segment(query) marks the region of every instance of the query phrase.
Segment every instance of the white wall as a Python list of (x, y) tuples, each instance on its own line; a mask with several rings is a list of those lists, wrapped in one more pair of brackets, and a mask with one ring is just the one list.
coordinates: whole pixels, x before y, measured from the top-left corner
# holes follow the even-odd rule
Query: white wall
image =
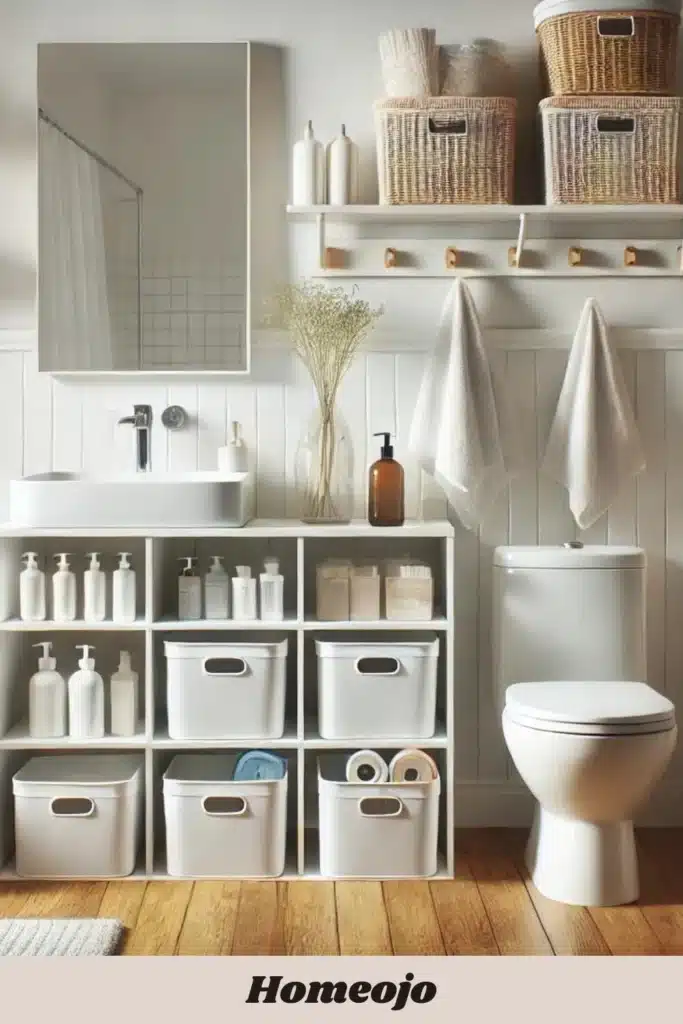
[[(289, 0), (252, 0), (117, 0), (116, 4), (83, 0), (23, 0), (21, 5), (4, 0), (6, 11), (0, 81), (0, 191), (4, 198), (0, 232), (0, 327), (29, 330), (26, 335), (6, 331), (8, 350), (0, 353), (0, 478), (50, 469), (97, 468), (130, 465), (132, 439), (114, 423), (136, 401), (151, 401), (158, 415), (168, 402), (184, 405), (194, 418), (193, 430), (171, 436), (157, 429), (153, 455), (156, 468), (210, 467), (231, 418), (241, 420), (257, 466), (259, 511), (265, 516), (292, 513), (291, 478), (299, 426), (313, 404), (309, 386), (287, 355), (269, 349), (256, 353), (253, 380), (225, 385), (159, 382), (74, 384), (37, 376), (32, 335), (35, 254), (35, 44), (39, 41), (155, 41), (252, 39), (285, 47), (290, 138), (312, 117), (319, 137), (329, 139), (343, 120), (364, 150), (365, 198), (374, 198), (372, 100), (382, 92), (375, 40), (382, 28), (415, 23), (413, 0)], [(648, 470), (584, 539), (645, 544), (651, 561), (649, 643), (651, 682), (676, 699), (683, 694), (683, 455), (683, 351), (675, 331), (683, 318), (680, 285), (675, 281), (584, 281), (478, 282), (474, 292), (489, 339), (520, 406), (526, 446), (533, 458), (542, 449), (566, 360), (565, 345), (590, 288), (603, 305), (609, 322), (639, 329), (622, 356), (647, 448)], [(467, 818), (479, 820), (491, 809), (512, 819), (521, 805), (490, 699), (489, 609), (491, 548), (498, 543), (560, 542), (576, 536), (564, 493), (532, 471), (498, 504), (477, 537), (459, 529), (456, 540), (458, 629), (456, 668), (457, 771)], [(404, 448), (424, 355), (443, 299), (444, 282), (362, 283), (363, 294), (388, 306), (378, 349), (359, 357), (343, 386), (342, 407), (352, 425), (357, 463), (358, 513), (363, 511), (365, 466), (377, 447), (369, 434), (382, 429), (397, 432), (397, 452), (408, 470), (408, 514), (422, 510), (431, 517), (445, 514), (443, 499), (428, 485), (424, 493)], [(523, 80), (520, 200), (537, 197), (532, 158), (537, 65), (530, 0), (502, 0), (496, 5), (463, 5), (426, 0), (419, 7), (419, 23), (435, 26), (443, 43), (494, 31), (507, 42)], [(296, 270), (305, 271), (306, 227), (292, 233)]]

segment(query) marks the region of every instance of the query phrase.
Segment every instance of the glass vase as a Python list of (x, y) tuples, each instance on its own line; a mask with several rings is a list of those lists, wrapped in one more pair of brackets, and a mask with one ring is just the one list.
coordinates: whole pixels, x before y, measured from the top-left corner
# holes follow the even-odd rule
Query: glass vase
[(353, 480), (352, 453), (348, 428), (339, 412), (332, 405), (325, 409), (319, 407), (309, 421), (298, 445), (296, 456), (295, 477), (301, 520), (309, 524), (348, 523), (351, 518), (353, 503)]

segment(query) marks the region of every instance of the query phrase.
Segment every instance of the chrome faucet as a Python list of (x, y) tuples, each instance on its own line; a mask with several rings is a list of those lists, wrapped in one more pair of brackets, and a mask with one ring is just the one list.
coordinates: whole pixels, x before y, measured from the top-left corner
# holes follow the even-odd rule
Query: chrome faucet
[(151, 468), (151, 443), (152, 407), (148, 405), (134, 405), (133, 415), (122, 418), (118, 421), (119, 425), (123, 424), (132, 425), (136, 433), (136, 457), (137, 463), (136, 467), (139, 472), (149, 472)]

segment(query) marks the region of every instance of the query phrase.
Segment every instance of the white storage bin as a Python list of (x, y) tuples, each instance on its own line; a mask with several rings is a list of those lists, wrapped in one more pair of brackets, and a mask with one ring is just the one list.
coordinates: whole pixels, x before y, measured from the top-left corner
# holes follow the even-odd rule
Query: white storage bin
[(283, 736), (285, 707), (287, 639), (277, 642), (247, 643), (198, 643), (166, 641), (168, 733), (171, 739), (277, 739)]
[(163, 776), (163, 792), (166, 826), (167, 870), (173, 877), (277, 877), (283, 873), (285, 861), (287, 795), (288, 779), (239, 782), (231, 781), (238, 755), (209, 753), (177, 755)]
[(135, 755), (88, 754), (31, 758), (13, 777), (17, 874), (26, 878), (54, 877), (79, 878), (128, 876), (134, 871), (143, 805), (143, 758)]
[(354, 641), (316, 639), (319, 719), (319, 734), (325, 739), (428, 738), (434, 735), (439, 638), (430, 636), (423, 638), (418, 636), (412, 641), (366, 643)]
[(342, 878), (360, 877), (369, 878), (429, 877), (436, 873), (440, 782), (439, 778), (426, 782), (385, 783), (381, 784), (351, 783), (345, 781), (345, 757), (334, 755), (318, 760), (320, 853), (320, 871), (322, 876)]

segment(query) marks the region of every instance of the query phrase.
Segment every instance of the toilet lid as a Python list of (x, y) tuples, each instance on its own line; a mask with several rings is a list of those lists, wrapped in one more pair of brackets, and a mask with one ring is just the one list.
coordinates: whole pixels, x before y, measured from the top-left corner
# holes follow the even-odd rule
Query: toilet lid
[(673, 703), (645, 683), (624, 681), (566, 681), (520, 683), (512, 685), (506, 690), (506, 713), (515, 720), (559, 732), (564, 725), (570, 732), (572, 726), (588, 727), (592, 731), (602, 731), (608, 726), (611, 732), (621, 729), (629, 731), (654, 731), (673, 726), (675, 710)]

